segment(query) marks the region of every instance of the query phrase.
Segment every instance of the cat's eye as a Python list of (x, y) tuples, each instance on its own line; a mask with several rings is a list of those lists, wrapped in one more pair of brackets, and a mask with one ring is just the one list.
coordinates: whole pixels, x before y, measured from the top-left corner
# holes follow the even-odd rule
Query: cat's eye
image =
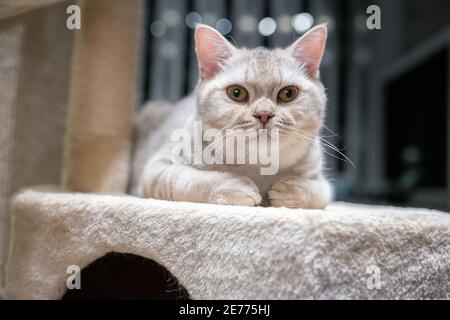
[(248, 100), (248, 93), (246, 89), (242, 86), (238, 85), (231, 85), (226, 89), (228, 97), (231, 99), (236, 102), (240, 102), (240, 103), (244, 102)]
[(295, 86), (291, 85), (283, 88), (278, 92), (277, 98), (278, 102), (283, 103), (288, 103), (293, 101), (297, 97), (299, 93), (299, 89)]

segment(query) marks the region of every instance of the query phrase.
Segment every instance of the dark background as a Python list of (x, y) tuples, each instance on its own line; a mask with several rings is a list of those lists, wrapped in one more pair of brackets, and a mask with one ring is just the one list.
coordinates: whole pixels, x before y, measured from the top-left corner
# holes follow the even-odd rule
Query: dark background
[[(353, 161), (354, 167), (337, 153), (328, 148), (327, 170), (336, 187), (338, 200), (371, 203), (388, 203), (399, 205), (437, 208), (446, 210), (450, 209), (449, 138), (449, 88), (450, 0), (387, 0), (381, 1), (347, 0), (232, 0), (148, 0), (147, 5), (144, 62), (145, 71), (142, 78), (141, 101), (162, 99), (174, 102), (193, 90), (198, 78), (197, 66), (193, 49), (193, 21), (200, 21), (215, 27), (239, 46), (252, 47), (262, 46), (271, 47), (286, 46), (304, 33), (311, 24), (328, 23), (330, 33), (327, 50), (322, 66), (322, 78), (327, 88), (329, 99), (327, 123), (322, 135)], [(377, 4), (381, 9), (381, 30), (369, 30), (366, 26), (367, 6)], [(272, 34), (269, 29), (276, 23), (276, 29)]]

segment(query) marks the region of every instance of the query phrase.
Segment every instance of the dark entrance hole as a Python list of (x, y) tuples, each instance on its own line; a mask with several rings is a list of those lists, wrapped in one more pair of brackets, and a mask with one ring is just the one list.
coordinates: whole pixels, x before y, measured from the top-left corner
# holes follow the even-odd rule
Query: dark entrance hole
[(81, 270), (81, 289), (77, 289), (67, 290), (62, 299), (74, 300), (91, 299), (157, 299), (164, 300), (189, 299), (189, 293), (178, 282), (176, 278), (165, 268), (152, 260), (136, 255), (111, 252), (93, 262)]

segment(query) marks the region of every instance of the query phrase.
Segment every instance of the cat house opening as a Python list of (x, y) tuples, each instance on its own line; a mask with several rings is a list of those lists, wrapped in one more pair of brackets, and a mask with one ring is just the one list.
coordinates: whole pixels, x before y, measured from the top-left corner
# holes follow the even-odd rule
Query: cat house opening
[(80, 271), (81, 289), (75, 289), (67, 290), (62, 299), (64, 300), (103, 299), (153, 299), (164, 300), (189, 299), (189, 295), (185, 288), (180, 285), (175, 277), (164, 267), (152, 260), (132, 254), (127, 254), (111, 252), (96, 260)]

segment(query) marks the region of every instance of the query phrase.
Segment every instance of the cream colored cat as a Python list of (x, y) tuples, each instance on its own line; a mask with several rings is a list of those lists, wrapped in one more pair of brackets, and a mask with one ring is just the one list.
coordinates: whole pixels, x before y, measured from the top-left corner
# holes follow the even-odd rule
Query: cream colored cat
[[(332, 188), (323, 173), (323, 156), (318, 135), (323, 123), (326, 103), (325, 90), (319, 78), (319, 67), (324, 51), (328, 29), (323, 25), (315, 27), (287, 48), (274, 50), (235, 48), (214, 29), (204, 25), (198, 25), (195, 34), (196, 50), (201, 76), (194, 95), (185, 99), (176, 106), (161, 128), (165, 133), (164, 142), (157, 152), (147, 161), (140, 182), (142, 196), (168, 200), (200, 202), (220, 204), (253, 206), (260, 205), (264, 199), (266, 203), (276, 207), (305, 208), (325, 208), (332, 196)], [(170, 140), (172, 129), (183, 128), (192, 133), (194, 121), (201, 121), (203, 130), (214, 129), (222, 130), (231, 129), (254, 130), (258, 132), (269, 131), (269, 140), (271, 130), (279, 130), (279, 170), (273, 175), (261, 175), (261, 164), (190, 164), (172, 155), (177, 143)], [(203, 143), (202, 148), (206, 147), (209, 143)]]

